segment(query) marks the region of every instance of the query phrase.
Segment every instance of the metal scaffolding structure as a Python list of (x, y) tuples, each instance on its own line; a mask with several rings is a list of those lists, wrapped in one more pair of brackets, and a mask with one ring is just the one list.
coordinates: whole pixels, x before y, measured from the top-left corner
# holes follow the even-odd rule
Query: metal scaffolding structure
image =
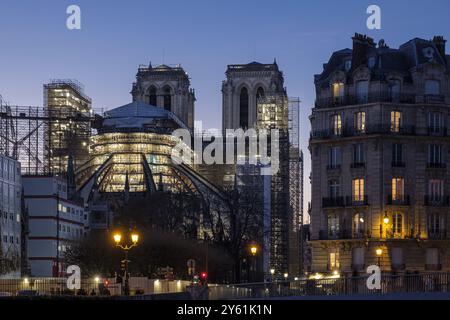
[(290, 242), (298, 245), (290, 245), (290, 258), (291, 270), (296, 274), (302, 274), (303, 272), (302, 262), (303, 250), (302, 233), (303, 227), (303, 155), (299, 145), (299, 123), (300, 121), (299, 116), (300, 102), (299, 98), (290, 98), (288, 110), (289, 144), (289, 201), (291, 213), (290, 230)]
[(87, 160), (88, 151), (91, 132), (91, 123), (94, 119), (93, 114), (90, 109), (90, 99), (83, 92), (82, 85), (74, 80), (54, 80), (48, 84), (44, 85), (44, 107), (34, 106), (14, 106), (10, 105), (0, 98), (0, 153), (13, 158), (21, 162), (22, 174), (31, 175), (52, 174), (61, 174), (65, 172), (68, 156), (72, 154), (79, 164)]

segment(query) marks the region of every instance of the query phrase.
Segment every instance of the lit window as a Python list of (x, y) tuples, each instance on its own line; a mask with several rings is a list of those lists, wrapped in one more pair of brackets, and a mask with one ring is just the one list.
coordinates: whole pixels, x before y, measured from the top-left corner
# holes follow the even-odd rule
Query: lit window
[(392, 200), (395, 201), (400, 201), (404, 200), (404, 179), (395, 177), (396, 178), (392, 178)]
[(366, 130), (366, 116), (365, 112), (359, 112), (355, 113), (355, 128), (358, 133), (364, 133)]
[(332, 252), (329, 253), (329, 264), (330, 270), (336, 270), (340, 268), (340, 258), (339, 253), (336, 249), (336, 251)]
[(402, 115), (400, 111), (391, 111), (391, 132), (400, 132), (401, 126), (401, 115)]
[(353, 218), (353, 230), (354, 236), (358, 237), (363, 235), (364, 231), (364, 222), (365, 224), (364, 214), (362, 213), (356, 213)]
[(334, 83), (332, 86), (333, 93), (333, 97), (335, 102), (339, 102), (340, 100), (344, 95), (344, 84), (342, 83)]
[(353, 186), (353, 201), (357, 202), (361, 202), (364, 201), (365, 192), (364, 187), (365, 189), (365, 182), (363, 178), (355, 178), (357, 179), (353, 179), (352, 188)]
[(403, 217), (401, 213), (394, 213), (392, 217), (392, 229), (394, 237), (399, 237), (402, 235), (403, 221)]
[(340, 115), (336, 114), (338, 115), (333, 115), (331, 121), (332, 131), (334, 135), (341, 135), (342, 133), (342, 124), (341, 115)]

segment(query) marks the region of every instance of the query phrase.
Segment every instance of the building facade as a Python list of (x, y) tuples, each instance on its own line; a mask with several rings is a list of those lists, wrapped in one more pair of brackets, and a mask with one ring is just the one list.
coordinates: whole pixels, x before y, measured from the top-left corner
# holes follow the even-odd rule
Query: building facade
[(450, 270), (450, 200), (449, 160), (450, 142), (448, 130), (450, 118), (450, 56), (445, 54), (445, 40), (441, 37), (426, 40), (415, 38), (394, 49), (388, 47), (382, 39), (377, 46), (371, 38), (357, 34), (353, 38), (353, 47), (335, 52), (324, 66), (323, 72), (315, 77), (317, 99), (310, 118), (312, 130), (309, 147), (312, 161), (311, 247), (313, 272), (364, 272), (367, 266), (377, 264), (386, 272)]
[(0, 278), (5, 277), (20, 277), (21, 271), (21, 250), (22, 242), (21, 235), (22, 203), (21, 199), (22, 193), (21, 170), (19, 162), (8, 157), (0, 155), (0, 235), (1, 239), (0, 246)]
[(23, 176), (23, 184), (25, 204), (28, 210), (29, 229), (28, 250), (28, 254), (31, 270), (31, 275), (37, 277), (52, 277), (63, 276), (67, 267), (65, 262), (64, 255), (67, 250), (75, 243), (84, 237), (89, 227), (89, 219), (87, 210), (84, 209), (84, 204), (68, 200), (67, 185), (67, 181), (55, 176)]
[(91, 99), (84, 94), (84, 90), (81, 84), (75, 80), (54, 80), (44, 86), (44, 106), (47, 112), (48, 122), (46, 123), (45, 148), (46, 161), (48, 164), (48, 172), (55, 174), (66, 173), (69, 155), (73, 157), (74, 164), (75, 168), (80, 166), (89, 159), (89, 147), (91, 112)]
[(133, 84), (131, 93), (133, 97), (133, 102), (140, 102), (162, 108), (173, 113), (181, 119), (189, 128), (193, 129), (194, 125), (194, 116), (195, 90), (190, 88), (190, 80), (188, 75), (184, 69), (178, 65), (174, 67), (164, 65), (160, 65), (153, 68), (150, 62), (149, 66), (143, 66), (139, 67), (136, 77), (136, 82)]

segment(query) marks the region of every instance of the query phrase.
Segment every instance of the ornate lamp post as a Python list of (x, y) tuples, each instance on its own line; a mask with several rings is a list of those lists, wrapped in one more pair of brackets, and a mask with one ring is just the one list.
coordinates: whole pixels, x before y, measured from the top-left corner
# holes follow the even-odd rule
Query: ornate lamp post
[(376, 250), (376, 254), (378, 259), (378, 265), (380, 269), (381, 272), (381, 257), (383, 253), (383, 250), (381, 248), (377, 248)]
[(129, 287), (129, 282), (128, 265), (130, 261), (128, 259), (128, 251), (134, 247), (138, 245), (137, 244), (139, 240), (139, 235), (136, 233), (132, 233), (131, 236), (131, 244), (127, 244), (123, 245), (121, 243), (122, 239), (122, 235), (119, 233), (115, 233), (113, 237), (115, 243), (117, 247), (123, 250), (125, 254), (125, 260), (123, 260), (125, 268), (124, 275), (124, 294), (128, 296), (130, 292)]
[(250, 247), (250, 251), (252, 258), (253, 279), (251, 280), (255, 281), (256, 279), (257, 265), (256, 260), (256, 256), (258, 252), (258, 247), (254, 244), (253, 243)]

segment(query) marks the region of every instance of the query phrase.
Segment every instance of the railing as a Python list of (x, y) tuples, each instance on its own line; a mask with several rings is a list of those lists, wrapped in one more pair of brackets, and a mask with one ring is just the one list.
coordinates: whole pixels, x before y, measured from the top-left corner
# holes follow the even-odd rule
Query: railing
[(409, 206), (410, 204), (410, 199), (409, 195), (405, 195), (400, 197), (397, 197), (393, 198), (392, 194), (388, 194), (387, 199), (387, 205), (392, 205), (405, 206)]
[(341, 165), (334, 164), (332, 165), (327, 165), (327, 170), (339, 170), (341, 169)]
[(448, 196), (443, 196), (429, 195), (425, 195), (424, 198), (424, 204), (425, 206), (440, 207), (446, 207), (450, 206), (450, 197)]
[(331, 232), (330, 230), (319, 230), (319, 240), (336, 240), (341, 239), (339, 240), (348, 239), (364, 239), (366, 236), (363, 230), (362, 230), (341, 229), (336, 231)]
[(423, 96), (423, 102), (426, 104), (441, 104), (445, 103), (445, 96), (443, 95), (436, 95), (428, 94)]
[(446, 230), (428, 230), (427, 236), (428, 234), (428, 239), (435, 240), (443, 240), (447, 238)]
[[(222, 286), (209, 287), (210, 298), (219, 299), (245, 299), (254, 298), (254, 299), (283, 297), (326, 296), (369, 295), (402, 294), (435, 293), (450, 293), (450, 273), (426, 273), (424, 274), (388, 275), (381, 275), (381, 289), (370, 289), (367, 285), (367, 277), (348, 277), (316, 279), (302, 279), (294, 281), (287, 281), (281, 282), (277, 281), (260, 283), (231, 285), (227, 286), (228, 290), (224, 291)], [(437, 269), (437, 265), (429, 267)]]
[(363, 162), (354, 162), (351, 164), (351, 168), (354, 169), (360, 169), (365, 168), (365, 163)]
[(338, 197), (324, 198), (322, 200), (322, 206), (323, 208), (340, 207), (344, 207), (345, 205), (345, 201), (344, 197), (340, 197), (342, 196)]
[[(416, 130), (415, 126), (407, 126), (393, 127), (389, 124), (374, 124), (372, 125), (367, 125), (363, 131), (353, 127), (349, 127), (345, 126), (338, 131), (331, 129), (320, 130), (316, 130), (312, 132), (310, 137), (313, 139), (322, 139), (339, 138), (352, 137), (364, 135), (379, 134), (404, 135), (416, 135)], [(338, 134), (335, 133), (338, 132)]]
[(367, 206), (369, 204), (368, 201), (368, 195), (366, 195), (356, 198), (351, 196), (343, 197), (342, 196), (334, 197), (323, 198), (322, 201), (322, 206), (323, 208), (344, 207)]
[(361, 104), (383, 102), (401, 103), (405, 103), (412, 104), (416, 102), (416, 94), (393, 94), (387, 91), (383, 91), (381, 92), (373, 92), (366, 95), (344, 95), (339, 97), (335, 97), (321, 98), (316, 100), (315, 106), (318, 108), (326, 108), (352, 105)]
[(427, 168), (432, 169), (445, 169), (447, 167), (446, 163), (438, 162), (434, 162), (430, 163), (427, 163)]
[(406, 166), (405, 162), (397, 161), (392, 161), (391, 163), (391, 167), (393, 167), (402, 168)]

